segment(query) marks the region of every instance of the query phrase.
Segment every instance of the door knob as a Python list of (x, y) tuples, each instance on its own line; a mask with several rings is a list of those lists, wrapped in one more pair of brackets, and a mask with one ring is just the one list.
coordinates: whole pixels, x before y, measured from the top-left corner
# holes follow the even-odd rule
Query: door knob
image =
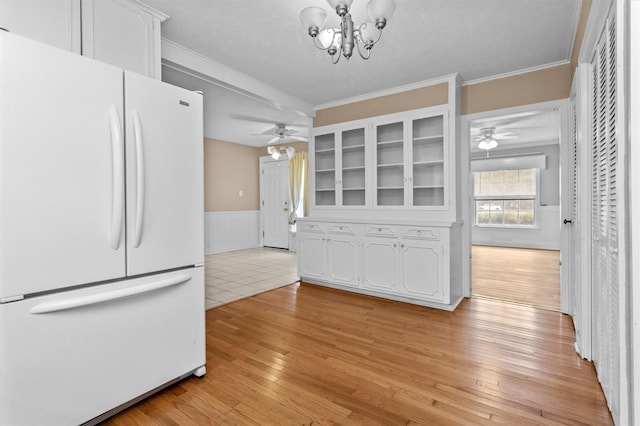
[(564, 219), (564, 221), (563, 221), (565, 225), (568, 224), (572, 224), (572, 220), (570, 219)]
[(288, 208), (285, 207), (283, 210), (283, 211), (288, 212)]

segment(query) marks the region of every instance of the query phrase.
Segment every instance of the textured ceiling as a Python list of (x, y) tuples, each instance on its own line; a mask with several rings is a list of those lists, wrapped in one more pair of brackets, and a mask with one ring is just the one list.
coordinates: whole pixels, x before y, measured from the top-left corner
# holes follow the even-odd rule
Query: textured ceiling
[[(373, 49), (371, 60), (365, 61), (355, 54), (349, 62), (343, 58), (334, 66), (326, 53), (314, 48), (299, 19), (299, 11), (308, 6), (320, 6), (327, 10), (329, 17), (328, 26), (338, 26), (338, 18), (325, 0), (302, 0), (294, 1), (270, 0), (142, 0), (147, 4), (169, 15), (169, 19), (162, 24), (162, 36), (224, 65), (248, 75), (312, 105), (320, 105), (356, 96), (458, 73), (464, 81), (472, 81), (531, 68), (569, 61), (581, 0), (396, 0), (396, 12), (389, 21), (381, 40)], [(366, 20), (366, 0), (354, 0), (351, 12), (357, 26)], [(264, 116), (264, 105), (247, 97), (244, 114), (248, 116)], [(273, 122), (290, 120), (286, 112), (275, 112)], [(240, 120), (226, 120), (226, 128), (230, 129)], [(237, 142), (252, 144), (253, 139), (247, 137)], [(169, 76), (166, 80), (172, 82), (178, 76)], [(271, 126), (264, 122), (261, 131)]]

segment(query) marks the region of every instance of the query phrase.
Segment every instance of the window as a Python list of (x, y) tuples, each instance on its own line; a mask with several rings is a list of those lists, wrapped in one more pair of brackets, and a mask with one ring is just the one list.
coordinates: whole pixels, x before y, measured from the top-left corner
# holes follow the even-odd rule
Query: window
[(515, 227), (534, 227), (536, 223), (535, 210), (537, 198), (537, 169), (530, 169), (482, 171), (484, 172), (474, 172), (475, 225), (482, 226)]

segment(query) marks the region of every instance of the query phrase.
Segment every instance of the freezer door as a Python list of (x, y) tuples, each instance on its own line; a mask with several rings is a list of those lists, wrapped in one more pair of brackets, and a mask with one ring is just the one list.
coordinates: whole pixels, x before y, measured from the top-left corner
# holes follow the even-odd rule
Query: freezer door
[(131, 276), (150, 272), (203, 263), (204, 259), (203, 123), (202, 96), (168, 84), (129, 72), (125, 72), (125, 81), (127, 176), (127, 273)]
[(205, 363), (205, 349), (203, 268), (200, 267), (28, 299), (0, 305), (0, 425), (78, 425), (183, 375), (191, 373)]
[(125, 276), (125, 251), (123, 225), (124, 181), (122, 107), (122, 70), (0, 30), (0, 299), (75, 285)]

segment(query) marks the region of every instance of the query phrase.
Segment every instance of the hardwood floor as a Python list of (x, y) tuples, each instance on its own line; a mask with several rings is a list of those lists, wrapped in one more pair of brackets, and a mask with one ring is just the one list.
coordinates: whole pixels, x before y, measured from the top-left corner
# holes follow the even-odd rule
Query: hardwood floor
[(472, 295), (519, 303), (560, 312), (560, 252), (555, 250), (526, 249), (473, 245), (472, 250)]
[(454, 425), (489, 424), (525, 425), (577, 424), (608, 425), (612, 422), (592, 364), (581, 359), (573, 350), (574, 334), (570, 318), (556, 312), (487, 299), (465, 299), (455, 312), (448, 312), (305, 284), (294, 284), (207, 311), (207, 374), (203, 379), (188, 378), (105, 422), (109, 425), (205, 425), (209, 424), (258, 425), (406, 425), (431, 424)]

